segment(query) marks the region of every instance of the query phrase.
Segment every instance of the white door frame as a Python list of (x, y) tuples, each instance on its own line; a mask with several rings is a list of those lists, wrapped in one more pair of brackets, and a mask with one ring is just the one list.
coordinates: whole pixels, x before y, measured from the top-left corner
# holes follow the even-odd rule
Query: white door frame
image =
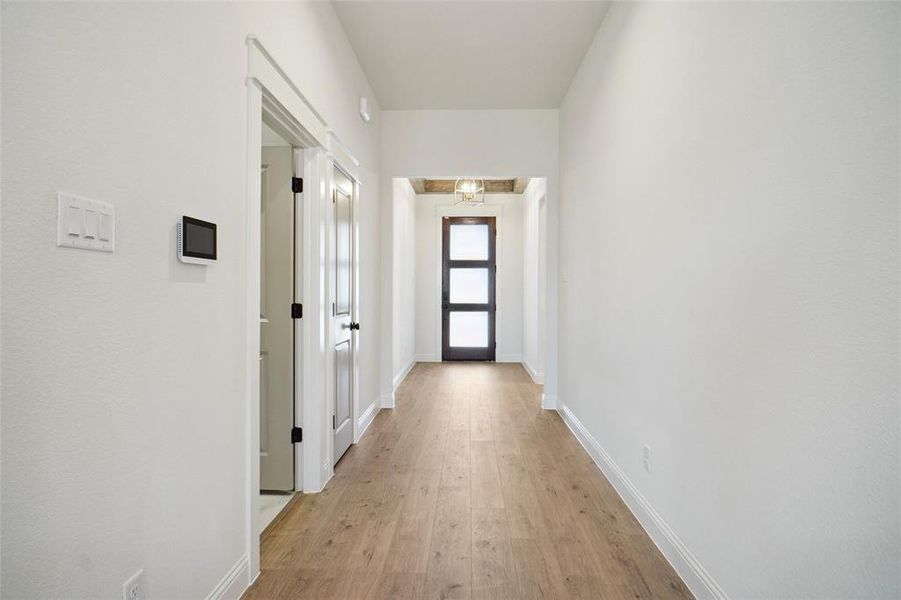
[(246, 397), (246, 498), (245, 531), (249, 586), (260, 572), (259, 501), (260, 386), (258, 360), (260, 345), (259, 319), (260, 297), (260, 237), (262, 120), (264, 112), (287, 141), (300, 150), (295, 151), (295, 170), (302, 172), (305, 184), (300, 208), (295, 214), (302, 243), (295, 246), (295, 298), (304, 304), (304, 318), (295, 323), (295, 371), (300, 377), (300, 385), (295, 387), (295, 424), (304, 427), (304, 442), (295, 446), (295, 485), (305, 492), (320, 491), (330, 476), (320, 465), (329, 460), (327, 450), (328, 414), (324, 390), (327, 354), (321, 343), (326, 323), (325, 237), (322, 233), (327, 212), (323, 205), (325, 201), (327, 128), (321, 118), (255, 37), (247, 37), (248, 59), (247, 96), (248, 100), (247, 129), (245, 243)]

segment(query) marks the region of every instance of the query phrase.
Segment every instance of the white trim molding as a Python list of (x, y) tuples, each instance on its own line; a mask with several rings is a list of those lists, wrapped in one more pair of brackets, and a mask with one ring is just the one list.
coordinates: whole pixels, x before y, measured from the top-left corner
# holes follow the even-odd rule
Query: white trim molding
[(320, 114), (314, 109), (308, 99), (304, 96), (265, 48), (256, 36), (251, 35), (246, 38), (246, 43), (248, 47), (248, 77), (254, 79), (278, 101), (304, 129), (311, 138), (310, 145), (327, 146), (328, 129)]
[(359, 170), (360, 162), (343, 143), (334, 131), (330, 127), (327, 131), (327, 148), (329, 155), (335, 162), (339, 164), (343, 171), (358, 183), (360, 182)]
[(217, 584), (213, 590), (206, 596), (206, 600), (238, 600), (244, 592), (252, 583), (249, 578), (249, 558), (245, 553), (239, 559), (223, 577)]
[(624, 502), (662, 553), (696, 598), (707, 598), (717, 600), (728, 600), (727, 594), (680, 539), (672, 529), (583, 424), (567, 406), (561, 404), (558, 410), (561, 417), (607, 479), (614, 487)]
[(541, 407), (546, 410), (558, 410), (558, 401), (556, 397), (543, 392), (541, 398)]
[(540, 372), (533, 368), (524, 355), (520, 362), (535, 384), (544, 385), (544, 374)]
[(415, 356), (415, 362), (442, 362), (440, 357), (433, 354), (420, 354)]
[(395, 397), (393, 392), (391, 393), (382, 395), (380, 399), (380, 404), (381, 408), (386, 409), (395, 409)]
[(393, 390), (396, 391), (397, 389), (407, 376), (413, 368), (417, 361), (415, 357), (402, 369), (394, 376), (393, 381)]
[(353, 443), (357, 443), (363, 436), (368, 428), (372, 423), (376, 415), (380, 409), (380, 403), (377, 398), (363, 413), (358, 419), (357, 436)]

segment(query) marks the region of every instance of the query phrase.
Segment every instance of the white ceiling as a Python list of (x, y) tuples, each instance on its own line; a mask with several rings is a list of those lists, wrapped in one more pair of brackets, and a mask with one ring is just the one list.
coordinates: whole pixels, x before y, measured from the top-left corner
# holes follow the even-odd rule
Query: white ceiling
[(334, 1), (335, 9), (382, 107), (388, 109), (556, 108), (560, 103), (609, 6), (607, 1), (529, 1), (523, 2), (479, 1)]

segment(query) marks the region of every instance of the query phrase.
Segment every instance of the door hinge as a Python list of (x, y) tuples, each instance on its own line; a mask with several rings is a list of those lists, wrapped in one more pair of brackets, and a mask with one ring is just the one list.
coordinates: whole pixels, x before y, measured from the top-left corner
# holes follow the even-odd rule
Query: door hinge
[(303, 192), (303, 179), (298, 177), (292, 177), (292, 191), (295, 195)]
[(301, 427), (293, 427), (291, 431), (291, 443), (301, 443), (303, 440), (303, 433)]
[(291, 319), (302, 319), (303, 315), (303, 307), (301, 303), (291, 303)]
[(333, 430), (336, 430), (336, 415), (333, 415)]

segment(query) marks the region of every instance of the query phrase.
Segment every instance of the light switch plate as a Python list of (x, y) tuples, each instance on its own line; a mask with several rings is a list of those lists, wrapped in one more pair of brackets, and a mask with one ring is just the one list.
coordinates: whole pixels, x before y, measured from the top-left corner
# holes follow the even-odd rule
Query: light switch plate
[(115, 250), (115, 207), (111, 204), (64, 192), (58, 192), (58, 229), (57, 246), (111, 252)]
[(144, 590), (143, 573), (143, 569), (140, 569), (123, 584), (123, 600), (146, 600), (146, 596)]

